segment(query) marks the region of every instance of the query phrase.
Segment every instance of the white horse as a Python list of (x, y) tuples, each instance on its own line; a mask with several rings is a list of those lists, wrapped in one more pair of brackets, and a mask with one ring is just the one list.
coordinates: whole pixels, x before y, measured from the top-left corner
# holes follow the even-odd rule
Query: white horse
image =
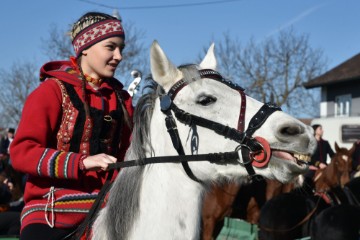
[[(177, 163), (160, 163), (122, 169), (115, 181), (109, 193), (109, 198), (105, 208), (101, 210), (93, 226), (93, 239), (98, 240), (129, 239), (148, 240), (161, 239), (167, 240), (172, 239), (199, 239), (200, 229), (200, 217), (203, 195), (211, 183), (223, 181), (240, 181), (248, 174), (244, 167), (244, 159), (239, 153), (238, 160), (216, 163), (206, 161), (189, 162), (189, 167), (195, 177), (195, 181), (188, 176), (181, 164)], [(153, 78), (163, 90), (163, 95), (175, 89), (173, 103), (186, 112), (237, 129), (240, 115), (245, 113), (245, 130), (253, 117), (264, 104), (244, 95), (239, 94), (239, 90), (232, 87), (224, 81), (215, 81), (209, 74), (204, 77), (199, 76), (199, 72), (202, 68), (215, 70), (217, 65), (212, 44), (201, 64), (185, 66), (177, 68), (171, 63), (156, 41), (151, 45), (151, 70)], [(300, 160), (308, 159), (314, 150), (316, 142), (313, 137), (311, 128), (281, 111), (274, 111), (252, 136), (260, 136), (268, 142), (272, 150), (270, 162), (265, 167), (255, 167), (256, 174), (286, 182), (305, 172), (307, 168), (306, 164)], [(137, 105), (132, 143), (127, 153), (127, 159), (137, 159), (155, 156), (173, 156), (178, 154), (174, 147), (165, 122), (166, 115), (161, 111), (159, 95), (154, 94), (142, 98)], [(227, 137), (222, 136), (210, 129), (201, 126), (187, 125), (174, 118), (185, 155), (200, 154), (239, 150), (239, 142)], [(246, 99), (246, 111), (241, 113), (240, 107)], [(177, 88), (184, 81), (188, 84)]]

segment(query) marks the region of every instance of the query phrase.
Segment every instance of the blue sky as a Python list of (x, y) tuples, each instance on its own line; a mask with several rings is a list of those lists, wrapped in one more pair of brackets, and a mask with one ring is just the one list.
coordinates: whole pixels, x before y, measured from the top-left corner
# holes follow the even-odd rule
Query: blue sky
[[(149, 46), (153, 40), (157, 39), (162, 47), (175, 64), (179, 64), (191, 62), (197, 58), (203, 47), (208, 45), (211, 40), (220, 38), (224, 32), (229, 32), (233, 38), (245, 43), (252, 37), (257, 41), (261, 41), (270, 36), (276, 35), (278, 31), (292, 26), (299, 33), (309, 34), (311, 47), (316, 48), (321, 48), (329, 61), (328, 68), (333, 67), (360, 52), (360, 30), (358, 25), (360, 21), (360, 1), (356, 0), (235, 0), (220, 2), (216, 0), (125, 0), (121, 1), (109, 0), (92, 0), (91, 2), (109, 6), (110, 8), (104, 7), (81, 0), (1, 0), (0, 15), (0, 30), (1, 34), (0, 43), (0, 69), (6, 69), (20, 61), (32, 61), (40, 67), (47, 60), (41, 47), (41, 40), (48, 37), (51, 25), (55, 24), (61, 29), (66, 29), (84, 13), (88, 11), (100, 11), (112, 14), (112, 7), (117, 7), (124, 21), (131, 21), (134, 26), (145, 33), (144, 45)], [(163, 7), (166, 5), (177, 5), (177, 7)], [(181, 4), (188, 4), (193, 6), (182, 7)], [(164, 6), (159, 9), (155, 6)]]

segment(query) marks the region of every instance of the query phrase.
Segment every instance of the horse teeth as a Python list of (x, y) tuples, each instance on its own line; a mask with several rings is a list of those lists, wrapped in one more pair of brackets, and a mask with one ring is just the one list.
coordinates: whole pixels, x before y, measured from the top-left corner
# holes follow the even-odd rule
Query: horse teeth
[(294, 157), (299, 160), (306, 162), (310, 162), (311, 158), (310, 155), (298, 154), (294, 154)]

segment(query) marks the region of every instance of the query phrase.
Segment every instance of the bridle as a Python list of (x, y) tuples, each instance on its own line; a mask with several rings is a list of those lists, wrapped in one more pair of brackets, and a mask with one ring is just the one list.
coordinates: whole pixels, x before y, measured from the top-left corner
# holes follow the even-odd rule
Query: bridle
[[(260, 176), (256, 174), (253, 167), (262, 168), (266, 166), (270, 160), (271, 152), (270, 146), (266, 140), (260, 137), (252, 137), (253, 133), (262, 126), (270, 115), (276, 111), (281, 111), (281, 108), (271, 103), (265, 103), (252, 118), (249, 123), (248, 128), (244, 131), (245, 114), (246, 106), (246, 96), (243, 88), (225, 79), (216, 71), (209, 69), (198, 70), (200, 78), (206, 78), (218, 81), (238, 91), (242, 99), (237, 129), (222, 124), (187, 112), (177, 107), (173, 101), (179, 91), (190, 83), (182, 79), (180, 80), (171, 87), (167, 94), (162, 95), (160, 98), (161, 111), (165, 114), (165, 123), (173, 145), (179, 155), (177, 156), (167, 156), (151, 157), (140, 159), (114, 163), (109, 165), (109, 170), (135, 166), (140, 166), (157, 163), (168, 163), (181, 162), (188, 176), (195, 181), (201, 182), (192, 172), (187, 162), (196, 161), (208, 161), (212, 163), (225, 164), (235, 160), (248, 171), (250, 180), (259, 178)], [(213, 153), (190, 155), (185, 154), (177, 128), (176, 122), (172, 113), (173, 113), (178, 121), (186, 125), (192, 126), (193, 125), (200, 126), (209, 129), (226, 138), (233, 140), (239, 144), (234, 151), (230, 152)], [(199, 79), (192, 79), (193, 82)]]
[[(272, 113), (281, 109), (276, 105), (268, 103), (264, 104), (252, 118), (249, 123), (248, 128), (244, 131), (246, 103), (246, 96), (243, 88), (231, 82), (227, 81), (216, 71), (209, 69), (199, 70), (199, 78), (206, 78), (215, 80), (222, 83), (239, 92), (241, 99), (241, 103), (237, 129), (226, 126), (220, 123), (191, 114), (181, 109), (175, 105), (174, 100), (178, 92), (190, 83), (182, 79), (171, 87), (167, 94), (163, 95), (160, 100), (161, 110), (166, 116), (165, 120), (166, 126), (171, 138), (174, 147), (180, 156), (184, 156), (185, 154), (172, 112), (173, 112), (177, 120), (182, 123), (189, 126), (196, 125), (212, 130), (218, 134), (235, 141), (239, 144), (235, 151), (238, 152), (238, 161), (240, 165), (244, 166), (248, 173), (250, 178), (258, 177), (255, 172), (253, 166), (260, 168), (264, 167), (268, 164), (271, 154), (269, 145), (266, 140), (258, 137), (253, 139), (252, 134), (261, 127)], [(192, 172), (187, 162), (182, 162), (183, 167), (189, 177), (195, 181), (201, 182)], [(196, 81), (196, 78), (191, 81)]]
[[(168, 92), (160, 97), (160, 104), (161, 110), (165, 115), (165, 123), (173, 145), (179, 156), (165, 156), (151, 157), (140, 159), (114, 163), (109, 165), (108, 170), (158, 163), (181, 163), (188, 176), (195, 181), (202, 182), (193, 174), (187, 162), (196, 161), (208, 161), (212, 163), (225, 164), (236, 161), (247, 170), (250, 180), (262, 178), (255, 173), (253, 166), (260, 168), (266, 167), (270, 159), (271, 151), (269, 144), (266, 140), (260, 137), (252, 137), (253, 133), (262, 126), (270, 115), (276, 111), (281, 111), (281, 108), (271, 103), (265, 103), (252, 118), (249, 123), (248, 128), (244, 131), (245, 114), (246, 106), (246, 96), (243, 88), (225, 79), (216, 71), (209, 69), (199, 70), (200, 79), (206, 78), (218, 81), (239, 92), (242, 99), (237, 129), (222, 124), (187, 112), (177, 107), (173, 101), (180, 90), (190, 83), (182, 79), (173, 85)], [(235, 150), (231, 152), (211, 153), (204, 154), (186, 155), (183, 148), (173, 113), (178, 121), (186, 125), (192, 126), (193, 125), (200, 126), (211, 130), (220, 135), (239, 143)], [(193, 82), (199, 79), (192, 79)]]

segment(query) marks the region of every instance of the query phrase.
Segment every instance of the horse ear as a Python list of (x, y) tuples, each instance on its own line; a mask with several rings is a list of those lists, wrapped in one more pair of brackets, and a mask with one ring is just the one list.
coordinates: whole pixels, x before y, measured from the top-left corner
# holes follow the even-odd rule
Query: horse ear
[(351, 157), (354, 153), (356, 149), (357, 145), (357, 144), (355, 141), (352, 147), (349, 151), (349, 154)]
[(156, 40), (152, 43), (152, 44), (150, 52), (150, 59), (151, 71), (153, 79), (167, 91), (168, 91), (173, 84), (179, 80), (182, 79), (182, 74), (171, 62), (167, 57)]
[(336, 141), (335, 142), (335, 151), (338, 152), (340, 148), (339, 147)]
[(200, 68), (203, 69), (209, 69), (216, 70), (217, 66), (217, 61), (215, 56), (214, 47), (214, 43), (212, 43), (208, 50), (206, 55), (200, 64)]

